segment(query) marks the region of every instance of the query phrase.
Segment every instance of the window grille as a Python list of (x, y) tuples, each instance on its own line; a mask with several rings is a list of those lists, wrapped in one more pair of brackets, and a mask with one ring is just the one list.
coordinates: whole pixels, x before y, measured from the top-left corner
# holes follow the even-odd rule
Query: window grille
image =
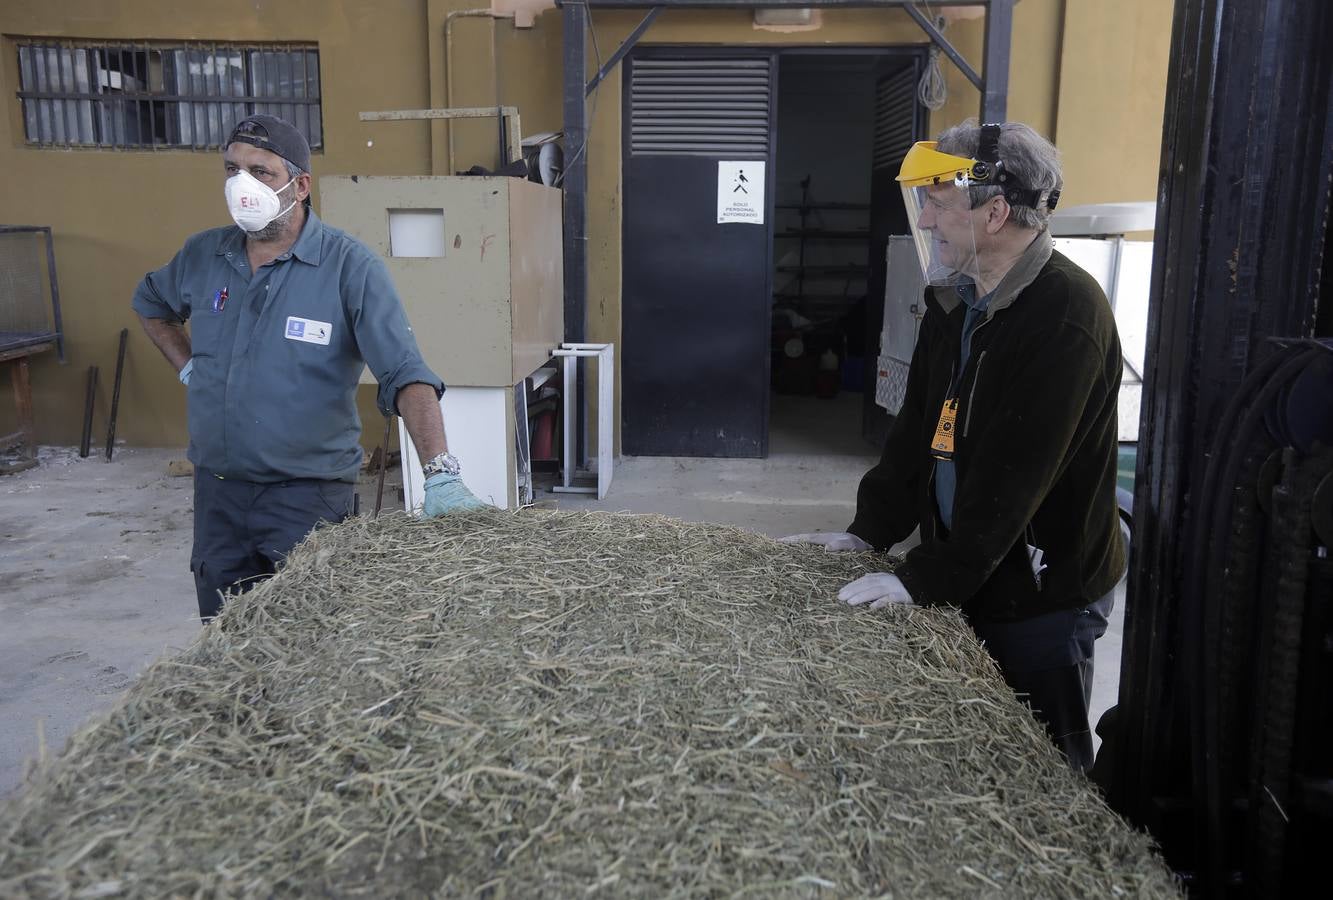
[(75, 147), (219, 149), (238, 120), (255, 113), (275, 115), (292, 122), (315, 149), (323, 146), (318, 49), (308, 44), (156, 43), (20, 40), (18, 46), (21, 103), (26, 141), (30, 146)]

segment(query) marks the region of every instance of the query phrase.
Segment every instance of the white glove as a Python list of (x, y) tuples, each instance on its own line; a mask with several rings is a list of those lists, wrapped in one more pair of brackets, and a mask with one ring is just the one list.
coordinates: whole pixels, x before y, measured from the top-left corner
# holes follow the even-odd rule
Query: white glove
[(854, 534), (843, 532), (821, 532), (819, 533), (805, 533), (786, 536), (778, 540), (783, 543), (806, 543), (824, 546), (827, 551), (834, 552), (856, 551), (861, 552), (873, 550), (872, 546)]
[(875, 610), (890, 604), (911, 605), (914, 601), (899, 577), (890, 573), (873, 573), (864, 576), (846, 585), (839, 591), (838, 599), (850, 605), (854, 606), (870, 603), (870, 609)]

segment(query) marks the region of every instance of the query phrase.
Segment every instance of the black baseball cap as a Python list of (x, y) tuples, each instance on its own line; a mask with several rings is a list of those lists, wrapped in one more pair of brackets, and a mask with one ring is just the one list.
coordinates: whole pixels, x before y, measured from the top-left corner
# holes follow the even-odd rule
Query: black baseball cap
[(310, 149), (307, 140), (293, 125), (282, 119), (269, 115), (258, 114), (249, 116), (237, 123), (227, 141), (227, 146), (236, 142), (243, 142), (277, 154), (306, 173), (310, 173)]

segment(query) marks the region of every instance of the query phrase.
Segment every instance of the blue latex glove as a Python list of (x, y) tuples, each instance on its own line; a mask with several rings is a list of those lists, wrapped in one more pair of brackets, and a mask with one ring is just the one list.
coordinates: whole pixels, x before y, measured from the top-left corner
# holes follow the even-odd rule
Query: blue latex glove
[(181, 383), (188, 386), (193, 367), (193, 360), (192, 358), (178, 371), (178, 378)]
[(476, 510), (485, 508), (489, 505), (474, 496), (463, 483), (461, 476), (447, 473), (439, 473), (426, 480), (423, 513), (426, 517), (437, 517), (451, 512)]

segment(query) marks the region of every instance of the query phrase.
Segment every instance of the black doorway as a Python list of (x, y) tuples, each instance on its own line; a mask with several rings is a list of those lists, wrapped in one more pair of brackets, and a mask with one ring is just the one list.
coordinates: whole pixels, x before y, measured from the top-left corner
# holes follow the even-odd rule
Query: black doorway
[(902, 158), (922, 127), (916, 95), (918, 58), (916, 54), (797, 51), (780, 58), (776, 159), (775, 264), (771, 351), (770, 448), (775, 453), (865, 455), (881, 445), (889, 417), (874, 401), (883, 309), (886, 237), (908, 230), (894, 176)]
[[(622, 345), (623, 451), (632, 455), (763, 457), (772, 452), (868, 454), (882, 437), (888, 418), (873, 402), (884, 284), (883, 248), (888, 234), (907, 231), (893, 174), (925, 123), (915, 93), (921, 48), (791, 48), (750, 50), (650, 47), (634, 51), (625, 70)], [(764, 166), (762, 223), (717, 221), (731, 162)]]

